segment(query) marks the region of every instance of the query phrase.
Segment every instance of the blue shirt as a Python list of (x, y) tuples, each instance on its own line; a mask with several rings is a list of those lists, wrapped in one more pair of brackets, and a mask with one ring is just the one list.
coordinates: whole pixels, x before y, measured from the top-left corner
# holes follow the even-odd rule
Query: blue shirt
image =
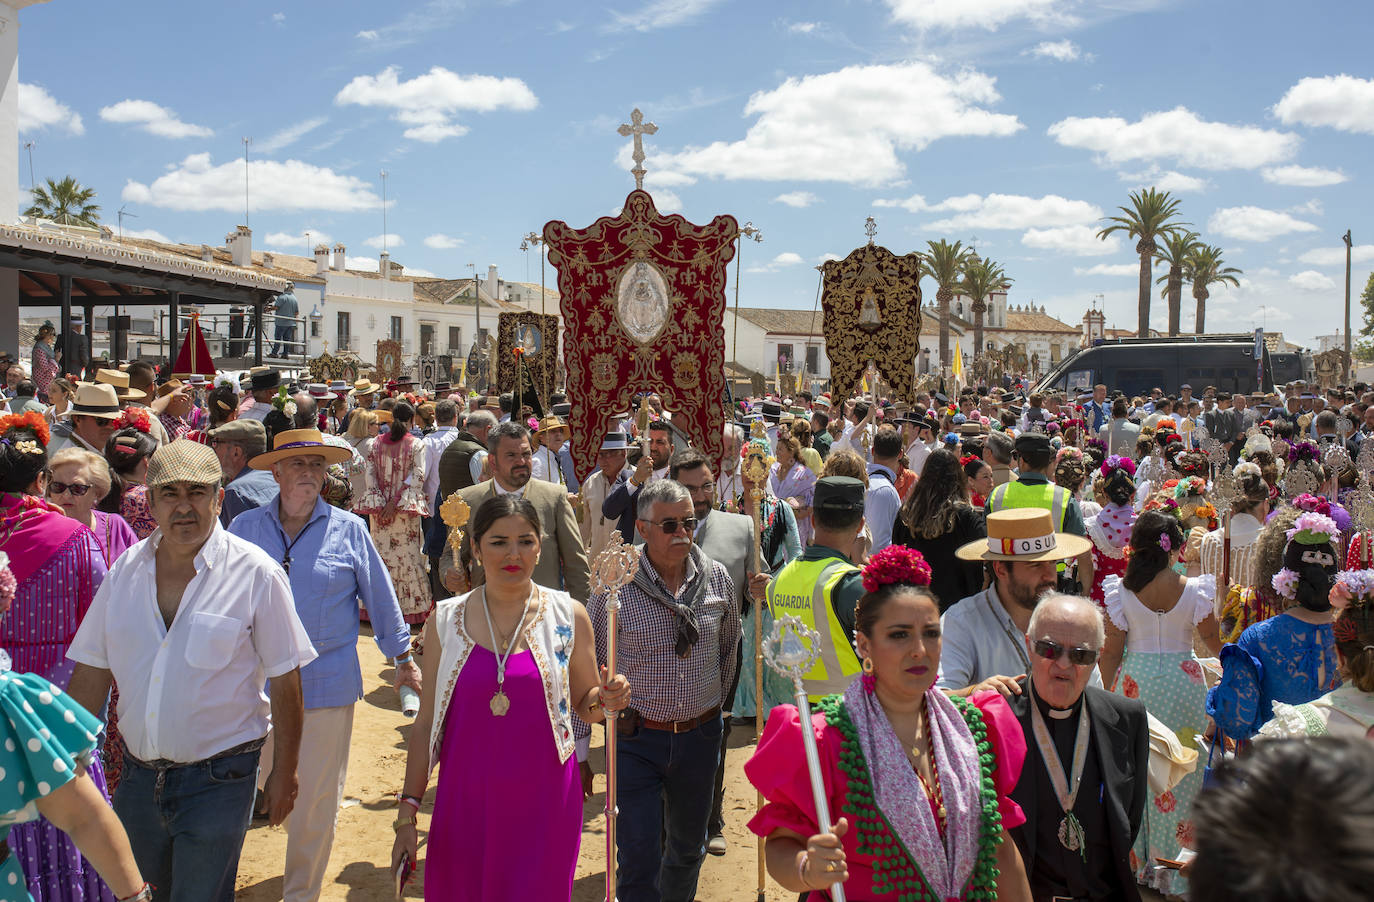
[(246, 466), (225, 488), (220, 517), (221, 523), (226, 529), (242, 513), (265, 505), (276, 498), (279, 490), (276, 482), (271, 472), (267, 470), (256, 470)]
[[(351, 705), (363, 696), (363, 685), (356, 649), (359, 632), (358, 600), (366, 607), (378, 648), (388, 657), (403, 655), (410, 647), (410, 631), (402, 615), (389, 574), (361, 518), (318, 499), (310, 519), (290, 544), (288, 576), (298, 615), (320, 657), (300, 670), (306, 709)], [(240, 514), (228, 531), (255, 544), (278, 562), (286, 560), (289, 546), (281, 522), (276, 500)]]
[(872, 552), (876, 553), (891, 544), (891, 538), (896, 519), (902, 500), (895, 488), (895, 474), (887, 467), (871, 463), (868, 468), (869, 486), (865, 496), (865, 509), (864, 516), (869, 526), (872, 536)]

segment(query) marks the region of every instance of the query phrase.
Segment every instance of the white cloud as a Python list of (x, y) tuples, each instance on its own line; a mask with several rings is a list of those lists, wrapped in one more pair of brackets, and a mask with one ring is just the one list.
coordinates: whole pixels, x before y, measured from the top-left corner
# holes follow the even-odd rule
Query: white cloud
[(465, 134), (468, 129), (452, 120), (458, 111), (489, 112), (502, 109), (528, 111), (538, 107), (538, 99), (522, 79), (477, 75), (463, 76), (437, 65), (424, 74), (404, 82), (398, 79), (398, 67), (390, 66), (375, 76), (357, 76), (336, 94), (335, 103), (341, 105), (351, 104), (392, 109), (396, 120), (407, 126), (405, 137), (429, 143)]
[(258, 152), (264, 154), (271, 154), (294, 143), (306, 134), (318, 128), (327, 122), (327, 117), (322, 116), (313, 118), (288, 126), (260, 142), (255, 143), (255, 147)]
[(623, 13), (611, 10), (612, 21), (606, 25), (604, 30), (612, 32), (634, 31), (645, 32), (681, 25), (696, 18), (721, 2), (721, 0), (653, 0), (634, 12)]
[(1152, 166), (1148, 169), (1139, 173), (1118, 172), (1120, 180), (1127, 183), (1133, 188), (1145, 188), (1152, 187), (1158, 190), (1175, 193), (1191, 193), (1204, 191), (1211, 185), (1206, 179), (1191, 176), (1171, 170), (1163, 170), (1157, 166)]
[(1273, 184), (1301, 187), (1323, 187), (1346, 182), (1347, 178), (1341, 171), (1315, 167), (1306, 167), (1297, 165), (1266, 168), (1260, 172), (1263, 180)]
[(208, 137), (214, 133), (209, 128), (181, 121), (173, 110), (150, 101), (138, 99), (127, 99), (103, 108), (98, 112), (103, 121), (121, 124), (132, 124), (153, 135), (168, 138)]
[(1122, 250), (1122, 246), (1116, 235), (1111, 235), (1105, 240), (1100, 240), (1096, 237), (1099, 230), (1096, 226), (1071, 225), (1053, 228), (1030, 228), (1022, 235), (1022, 244), (1028, 247), (1052, 251), (1077, 256), (1102, 256), (1117, 253)]
[(1063, 10), (1068, 4), (1063, 0), (887, 0), (895, 20), (923, 30), (979, 27), (992, 31), (1010, 21), (1022, 18), (1037, 22), (1061, 20), (1067, 15)]
[(774, 198), (774, 201), (780, 203), (796, 208), (805, 208), (815, 203), (818, 199), (817, 195), (811, 192), (805, 191), (795, 191), (781, 194)]
[(1285, 213), (1247, 205), (1235, 207), (1218, 208), (1209, 219), (1207, 225), (1210, 231), (1241, 241), (1265, 242), (1284, 234), (1317, 231), (1318, 226)]
[(1336, 290), (1336, 282), (1326, 275), (1314, 270), (1307, 270), (1295, 274), (1289, 277), (1288, 281), (1295, 289), (1307, 293), (1322, 293)]
[(818, 263), (822, 264), (826, 262), (834, 260), (838, 261), (844, 259), (841, 255), (829, 252), (824, 254), (818, 259)]
[(376, 30), (368, 29), (359, 31), (354, 37), (358, 39), (371, 41), (378, 39), (379, 34)]
[(883, 200), (875, 201), (874, 205), (880, 207), (900, 207), (910, 212), (947, 212), (955, 215), (927, 224), (926, 228), (952, 232), (974, 229), (1017, 229), (1086, 224), (1102, 218), (1102, 209), (1092, 204), (1051, 194), (1036, 198), (1018, 195), (992, 194), (985, 196), (973, 194), (952, 197), (931, 205), (919, 194), (901, 201)]
[(797, 22), (788, 24), (788, 31), (797, 34), (809, 34), (815, 31), (819, 27), (819, 23), (813, 22)]
[(765, 264), (757, 264), (746, 269), (751, 273), (763, 273), (776, 272), (784, 268), (803, 264), (804, 260), (799, 254), (792, 252), (782, 252)]
[[(438, 278), (437, 274), (431, 271), (422, 268), (406, 266), (403, 274), (410, 276), (424, 278)], [(380, 270), (379, 264), (377, 269)]]
[[(1297, 258), (1300, 262), (1312, 265), (1334, 267), (1339, 265), (1343, 267), (1346, 257), (1346, 250), (1340, 240), (1333, 240), (1332, 246), (1313, 249), (1302, 254)], [(1356, 245), (1350, 250), (1352, 263), (1363, 263), (1374, 262), (1374, 243), (1365, 245)]]
[(1149, 113), (1133, 124), (1120, 117), (1070, 117), (1050, 125), (1047, 134), (1063, 146), (1096, 151), (1108, 165), (1138, 160), (1174, 160), (1180, 165), (1213, 170), (1252, 169), (1286, 160), (1296, 152), (1300, 139), (1291, 133), (1203, 120), (1186, 108), (1181, 106), (1169, 111)]
[(380, 272), (380, 262), (378, 257), (366, 257), (350, 256), (346, 255), (345, 260), (345, 268), (349, 270), (372, 272)]
[(1318, 216), (1322, 215), (1324, 211), (1324, 206), (1320, 200), (1314, 198), (1304, 203), (1288, 208), (1286, 212), (1297, 215)]
[(1139, 263), (1124, 263), (1122, 264), (1097, 264), (1090, 267), (1075, 267), (1073, 271), (1076, 276), (1138, 277), (1139, 271)]
[(272, 15), (272, 21), (279, 24), (284, 22), (286, 18), (286, 14), (282, 12), (277, 12)]
[[(377, 208), (382, 201), (368, 184), (360, 179), (296, 160), (277, 161), (253, 160), (249, 168), (249, 182), (253, 208), (257, 210), (314, 210), (353, 211)], [(242, 212), (244, 199), (244, 161), (239, 159), (213, 166), (209, 153), (199, 153), (188, 156), (150, 184), (129, 180), (122, 191), (122, 200), (181, 210)]]
[[(1085, 57), (1080, 48), (1070, 40), (1066, 39), (1052, 42), (1048, 41), (1040, 43), (1027, 52), (1031, 55), (1038, 57), (1053, 59), (1062, 62), (1073, 62)], [(1091, 59), (1090, 53), (1087, 58)]]
[(393, 233), (386, 233), (388, 234), (369, 237), (363, 242), (366, 246), (380, 250), (385, 246), (387, 250), (404, 245), (404, 240), (400, 235)]
[(1272, 110), (1279, 120), (1287, 124), (1330, 127), (1343, 131), (1374, 135), (1374, 80), (1364, 79), (1343, 75), (1304, 78), (1286, 92)]
[(427, 247), (434, 249), (444, 250), (457, 248), (463, 243), (461, 239), (452, 237), (441, 233), (438, 233), (427, 236), (422, 243)]
[(84, 125), (81, 116), (69, 107), (58, 101), (41, 86), (20, 82), (18, 96), (19, 118), (19, 131), (23, 134), (50, 128), (73, 135), (84, 135)]
[(746, 104), (744, 114), (759, 116), (741, 140), (688, 148), (675, 153), (654, 153), (646, 167), (652, 172), (685, 176), (690, 181), (700, 176), (737, 179), (838, 181), (876, 186), (902, 177), (906, 171), (898, 151), (923, 149), (937, 139), (954, 136), (1009, 136), (1024, 127), (1014, 115), (990, 112), (985, 106), (1000, 101), (994, 78), (968, 68), (946, 77), (924, 61), (889, 65), (855, 66), (824, 74), (789, 78), (774, 90), (755, 93)]
[[(171, 244), (175, 243), (171, 239), (161, 232), (151, 228), (139, 229), (123, 228), (122, 233), (122, 237), (127, 238), (135, 238), (155, 241), (166, 244)], [(121, 234), (116, 228), (116, 235)]]
[[(313, 254), (313, 247), (320, 244), (332, 245), (333, 241), (332, 237), (325, 232), (311, 229), (302, 231), (298, 233), (284, 232), (276, 232), (268, 233), (263, 239), (265, 246), (291, 251), (299, 251)], [(307, 241), (307, 230), (310, 234)]]

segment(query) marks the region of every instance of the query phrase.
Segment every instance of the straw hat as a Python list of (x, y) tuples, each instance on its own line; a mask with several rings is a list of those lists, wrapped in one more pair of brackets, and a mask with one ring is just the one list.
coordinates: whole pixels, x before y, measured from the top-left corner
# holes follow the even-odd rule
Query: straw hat
[(353, 389), (355, 395), (358, 396), (373, 394), (379, 390), (379, 386), (375, 385), (368, 378), (363, 378), (354, 382)]
[(95, 383), (112, 386), (120, 399), (145, 398), (147, 394), (141, 390), (131, 389), (128, 374), (118, 369), (108, 368), (97, 369)]
[(557, 416), (549, 415), (542, 418), (539, 422), (539, 427), (536, 431), (536, 435), (540, 435), (553, 429), (562, 429), (567, 430), (567, 425)]
[(1040, 508), (1014, 508), (991, 513), (986, 517), (987, 538), (975, 540), (958, 548), (955, 555), (962, 560), (1045, 562), (1065, 560), (1076, 557), (1091, 549), (1091, 542), (1085, 538), (1055, 531), (1049, 510)]
[(383, 424), (388, 424), (392, 423), (394, 418), (391, 410), (377, 410), (373, 412), (376, 418), (376, 421), (379, 426)]
[(69, 410), (74, 415), (82, 415), (105, 419), (116, 419), (120, 414), (119, 398), (113, 385), (101, 383), (84, 383), (79, 383)]
[(276, 434), (273, 443), (274, 450), (254, 456), (248, 463), (251, 468), (259, 470), (268, 470), (277, 462), (290, 457), (311, 455), (323, 457), (327, 465), (351, 461), (352, 453), (350, 449), (324, 443), (320, 430), (311, 428), (286, 430)]

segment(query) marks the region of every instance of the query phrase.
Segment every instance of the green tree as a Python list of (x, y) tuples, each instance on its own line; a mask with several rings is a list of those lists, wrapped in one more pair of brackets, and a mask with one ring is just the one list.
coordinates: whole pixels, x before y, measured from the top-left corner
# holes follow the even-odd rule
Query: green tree
[(1156, 280), (1156, 284), (1166, 285), (1160, 296), (1168, 301), (1168, 334), (1171, 338), (1180, 334), (1181, 302), (1184, 263), (1187, 257), (1202, 246), (1197, 233), (1184, 229), (1178, 229), (1169, 235), (1156, 255), (1156, 261), (1168, 265), (1168, 272)]
[(950, 366), (950, 305), (960, 287), (966, 262), (973, 252), (971, 248), (964, 248), (959, 240), (951, 244), (945, 238), (937, 241), (927, 241), (929, 252), (922, 255), (921, 276), (930, 276), (937, 284), (936, 298), (939, 311), (939, 345), (940, 365), (942, 370)]
[(989, 259), (972, 255), (964, 268), (964, 276), (959, 288), (960, 292), (970, 299), (974, 318), (974, 358), (980, 357), (983, 352), (984, 324), (984, 316), (987, 309), (987, 298), (993, 292), (1005, 289), (1012, 282), (1000, 265)]
[(1135, 248), (1140, 260), (1138, 291), (1138, 336), (1144, 338), (1149, 336), (1149, 319), (1151, 300), (1151, 272), (1153, 261), (1158, 249), (1156, 240), (1166, 238), (1179, 228), (1189, 224), (1176, 221), (1180, 201), (1172, 198), (1168, 192), (1160, 192), (1153, 188), (1147, 188), (1130, 193), (1131, 207), (1118, 207), (1123, 215), (1107, 217), (1104, 221), (1112, 224), (1097, 232), (1097, 238), (1103, 240), (1120, 231), (1137, 241)]
[[(1360, 302), (1363, 312), (1363, 323), (1357, 334), (1367, 339), (1374, 337), (1374, 271), (1367, 279), (1360, 297)], [(1352, 344), (1352, 356), (1361, 360), (1374, 360), (1374, 341), (1367, 340)]]
[(45, 185), (34, 186), (32, 193), (33, 204), (22, 215), (50, 220), (61, 225), (96, 227), (99, 222), (99, 205), (91, 203), (97, 194), (94, 189), (83, 187), (72, 176), (66, 176), (59, 182), (47, 177)]
[(1195, 334), (1204, 334), (1205, 312), (1206, 302), (1209, 296), (1209, 286), (1217, 284), (1227, 284), (1239, 287), (1238, 276), (1243, 274), (1242, 270), (1226, 266), (1220, 248), (1203, 244), (1185, 259), (1183, 268), (1184, 276), (1192, 283), (1192, 294), (1196, 302), (1196, 311)]

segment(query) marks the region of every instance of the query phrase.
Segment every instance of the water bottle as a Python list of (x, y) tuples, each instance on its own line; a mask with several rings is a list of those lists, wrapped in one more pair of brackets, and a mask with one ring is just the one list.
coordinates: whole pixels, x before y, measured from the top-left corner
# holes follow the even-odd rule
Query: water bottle
[(420, 696), (414, 689), (407, 685), (402, 685), (399, 690), (402, 712), (405, 717), (412, 718), (417, 716), (420, 705)]

